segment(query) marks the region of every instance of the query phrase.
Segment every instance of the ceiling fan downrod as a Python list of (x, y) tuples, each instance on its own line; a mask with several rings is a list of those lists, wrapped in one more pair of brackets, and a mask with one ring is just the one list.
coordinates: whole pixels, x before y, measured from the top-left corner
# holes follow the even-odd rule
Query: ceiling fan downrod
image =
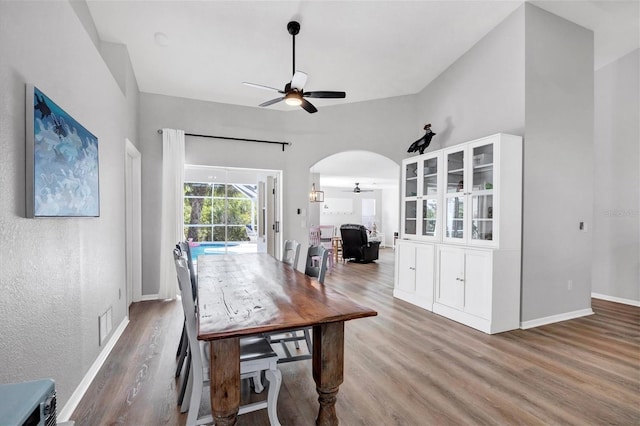
[(287, 29), (290, 35), (291, 33), (292, 37), (292, 41), (293, 45), (292, 50), (292, 75), (294, 75), (296, 70), (295, 65), (295, 36), (299, 33), (300, 29), (300, 25), (299, 22), (295, 21), (290, 21), (287, 25)]

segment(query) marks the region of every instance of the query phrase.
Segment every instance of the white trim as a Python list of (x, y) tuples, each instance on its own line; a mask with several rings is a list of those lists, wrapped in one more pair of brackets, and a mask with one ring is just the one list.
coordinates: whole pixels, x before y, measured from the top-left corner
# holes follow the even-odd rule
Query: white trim
[(616, 297), (592, 292), (590, 297), (594, 298), (613, 302), (629, 305), (637, 307), (640, 307), (640, 300), (636, 300)]
[(94, 362), (65, 405), (57, 416), (58, 423), (68, 421), (101, 368), (112, 350), (113, 349), (129, 323), (129, 319), (125, 317), (113, 334), (111, 338)]
[(141, 300), (142, 288), (142, 279), (141, 258), (142, 248), (141, 225), (141, 154), (129, 139), (125, 138), (125, 178), (126, 210), (125, 217), (126, 225), (127, 285), (126, 294), (127, 305)]
[(527, 329), (554, 323), (578, 318), (594, 314), (593, 310), (590, 308), (586, 308), (588, 309), (584, 309), (550, 316), (527, 321), (521, 322), (519, 327), (522, 329)]
[(160, 294), (152, 294), (148, 295), (141, 295), (140, 300), (141, 301), (151, 301), (160, 300), (159, 295)]

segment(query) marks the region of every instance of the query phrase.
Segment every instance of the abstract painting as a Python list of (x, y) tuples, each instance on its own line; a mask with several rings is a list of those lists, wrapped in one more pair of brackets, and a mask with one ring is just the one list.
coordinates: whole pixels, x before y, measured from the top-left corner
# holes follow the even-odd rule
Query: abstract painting
[(27, 217), (98, 217), (100, 212), (98, 139), (36, 87), (32, 85), (27, 85), (26, 119), (27, 159)]

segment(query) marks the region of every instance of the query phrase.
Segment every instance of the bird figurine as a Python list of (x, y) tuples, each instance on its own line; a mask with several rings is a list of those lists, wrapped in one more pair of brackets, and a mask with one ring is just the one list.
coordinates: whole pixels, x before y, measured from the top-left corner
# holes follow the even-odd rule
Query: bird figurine
[(426, 132), (424, 136), (416, 141), (412, 143), (407, 152), (414, 152), (419, 151), (419, 154), (423, 154), (424, 150), (428, 147), (431, 141), (432, 137), (437, 134), (431, 131), (431, 124), (427, 124), (423, 127)]

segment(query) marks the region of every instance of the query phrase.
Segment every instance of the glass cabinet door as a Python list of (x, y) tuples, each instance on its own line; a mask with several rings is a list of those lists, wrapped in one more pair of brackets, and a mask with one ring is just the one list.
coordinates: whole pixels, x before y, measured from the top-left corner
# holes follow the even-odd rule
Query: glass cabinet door
[(401, 191), (402, 199), (402, 217), (401, 222), (402, 238), (429, 241), (436, 241), (441, 238), (443, 217), (442, 196), (444, 188), (443, 181), (443, 158), (442, 153), (429, 153), (403, 161), (402, 177), (403, 187)]
[(464, 221), (465, 217), (465, 187), (464, 176), (465, 154), (465, 150), (461, 150), (452, 152), (446, 154), (446, 195), (445, 193), (446, 207), (445, 238), (460, 240), (465, 239), (465, 225)]
[(493, 195), (473, 195), (472, 200), (472, 231), (471, 238), (474, 240), (484, 240), (489, 241), (493, 240)]
[(405, 171), (405, 197), (416, 197), (418, 194), (418, 162), (406, 164)]
[(406, 163), (403, 171), (404, 189), (404, 204), (403, 235), (412, 236), (418, 235), (418, 197), (420, 189), (419, 186), (419, 169), (420, 163), (417, 161)]
[(437, 237), (437, 225), (438, 199), (438, 156), (423, 160), (423, 189), (421, 235), (427, 237)]
[(446, 192), (449, 193), (464, 192), (464, 151), (462, 150), (447, 154), (447, 187)]
[(472, 156), (472, 171), (471, 175), (472, 183), (471, 189), (472, 205), (471, 230), (470, 239), (475, 240), (493, 241), (493, 196), (494, 174), (493, 156), (494, 150), (493, 144), (487, 144), (473, 147)]
[(437, 177), (438, 173), (438, 158), (434, 157), (423, 161), (423, 188), (422, 195), (425, 196), (429, 195), (436, 196), (438, 189), (438, 181)]
[(416, 199), (411, 201), (405, 201), (405, 207), (404, 230), (404, 234), (411, 235), (416, 235), (417, 231), (417, 203)]
[(462, 193), (460, 196), (447, 197), (446, 228), (446, 232), (445, 236), (449, 238), (462, 240), (465, 236), (464, 229), (464, 197)]
[(437, 235), (436, 227), (437, 223), (437, 199), (424, 199), (423, 202), (423, 211), (422, 234), (423, 236), (436, 237)]

